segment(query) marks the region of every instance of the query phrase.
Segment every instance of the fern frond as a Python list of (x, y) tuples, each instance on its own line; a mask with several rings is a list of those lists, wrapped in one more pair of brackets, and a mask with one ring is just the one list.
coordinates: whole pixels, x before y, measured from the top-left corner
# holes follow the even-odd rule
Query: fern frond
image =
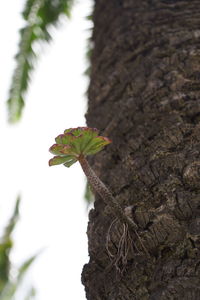
[(30, 79), (31, 72), (35, 65), (37, 56), (34, 50), (34, 45), (42, 41), (50, 41), (51, 37), (49, 30), (49, 26), (52, 25), (56, 26), (59, 22), (59, 18), (61, 14), (70, 15), (70, 11), (73, 1), (74, 0), (27, 0), (22, 15), (25, 21), (25, 25), (20, 31), (20, 40), (18, 48), (18, 52), (15, 58), (16, 60), (16, 67), (13, 74), (9, 95), (8, 103), (9, 119), (10, 122), (14, 122), (18, 121), (21, 116), (25, 101), (24, 97), (27, 90)]

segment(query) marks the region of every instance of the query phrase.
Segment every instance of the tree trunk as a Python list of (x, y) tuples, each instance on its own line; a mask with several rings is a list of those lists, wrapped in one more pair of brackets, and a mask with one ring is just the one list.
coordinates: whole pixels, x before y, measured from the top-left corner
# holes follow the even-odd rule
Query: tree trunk
[(89, 215), (88, 235), (90, 262), (84, 266), (82, 280), (86, 290), (87, 299), (92, 300), (149, 299), (153, 300), (172, 299), (200, 299), (200, 90), (200, 0), (95, 0), (93, 36), (94, 46), (92, 60), (91, 81), (89, 89), (89, 107), (87, 115), (88, 126), (100, 129), (104, 135), (112, 139), (113, 143), (90, 161), (94, 169), (116, 198), (123, 209), (129, 213), (138, 227), (137, 231), (131, 230), (116, 218), (113, 212), (109, 210), (100, 197), (96, 195), (95, 204)]

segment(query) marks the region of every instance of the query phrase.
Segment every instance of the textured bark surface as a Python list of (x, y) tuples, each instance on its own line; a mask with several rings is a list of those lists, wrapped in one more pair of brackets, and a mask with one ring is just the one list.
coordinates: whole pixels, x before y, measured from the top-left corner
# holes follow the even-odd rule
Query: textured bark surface
[[(200, 92), (200, 0), (95, 0), (93, 41), (95, 46), (93, 53), (91, 83), (89, 89), (89, 107), (87, 115), (88, 126), (97, 127), (114, 142), (91, 160), (92, 166), (105, 184), (107, 184), (123, 208), (132, 206), (132, 218), (138, 224), (138, 236), (132, 231), (126, 236), (129, 241), (126, 260), (122, 257), (116, 262), (117, 249), (124, 232), (123, 225), (116, 221), (113, 212), (108, 209), (100, 197), (96, 196), (95, 207), (90, 213), (88, 231), (90, 262), (84, 266), (82, 280), (86, 290), (87, 299), (92, 300), (149, 299), (153, 300), (176, 299), (200, 299)], [(150, 255), (150, 259), (141, 245), (140, 239)]]

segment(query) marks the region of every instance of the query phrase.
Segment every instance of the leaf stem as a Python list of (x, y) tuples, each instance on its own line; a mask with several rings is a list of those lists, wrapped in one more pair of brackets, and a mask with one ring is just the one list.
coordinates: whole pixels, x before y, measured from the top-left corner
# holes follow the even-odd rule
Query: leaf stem
[(80, 155), (78, 159), (79, 162), (89, 182), (94, 189), (101, 197), (105, 202), (108, 205), (112, 208), (116, 215), (121, 221), (125, 223), (131, 228), (135, 231), (137, 229), (137, 225), (135, 223), (131, 218), (127, 216), (117, 201), (109, 190), (96, 174), (90, 166), (87, 161), (83, 155)]

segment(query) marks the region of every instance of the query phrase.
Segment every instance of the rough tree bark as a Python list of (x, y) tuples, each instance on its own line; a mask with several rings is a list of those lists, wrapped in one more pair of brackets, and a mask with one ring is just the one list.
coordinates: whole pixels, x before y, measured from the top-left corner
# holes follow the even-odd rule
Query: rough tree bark
[[(126, 255), (119, 256), (119, 242), (125, 232), (123, 225), (116, 221), (112, 211), (108, 209), (100, 197), (96, 195), (95, 207), (89, 214), (88, 234), (90, 262), (83, 267), (82, 280), (86, 290), (87, 299), (92, 300), (149, 299), (153, 300), (176, 299), (200, 299), (200, 92), (200, 0), (95, 0), (93, 36), (94, 45), (91, 80), (89, 91), (89, 107), (87, 115), (88, 126), (100, 129), (104, 135), (112, 139), (113, 143), (91, 160), (92, 166), (101, 178), (110, 188), (123, 208), (132, 206), (132, 217), (138, 226), (137, 234), (131, 231), (125, 237), (129, 243), (121, 251), (128, 249)], [(141, 244), (141, 240), (150, 256), (146, 254)]]

